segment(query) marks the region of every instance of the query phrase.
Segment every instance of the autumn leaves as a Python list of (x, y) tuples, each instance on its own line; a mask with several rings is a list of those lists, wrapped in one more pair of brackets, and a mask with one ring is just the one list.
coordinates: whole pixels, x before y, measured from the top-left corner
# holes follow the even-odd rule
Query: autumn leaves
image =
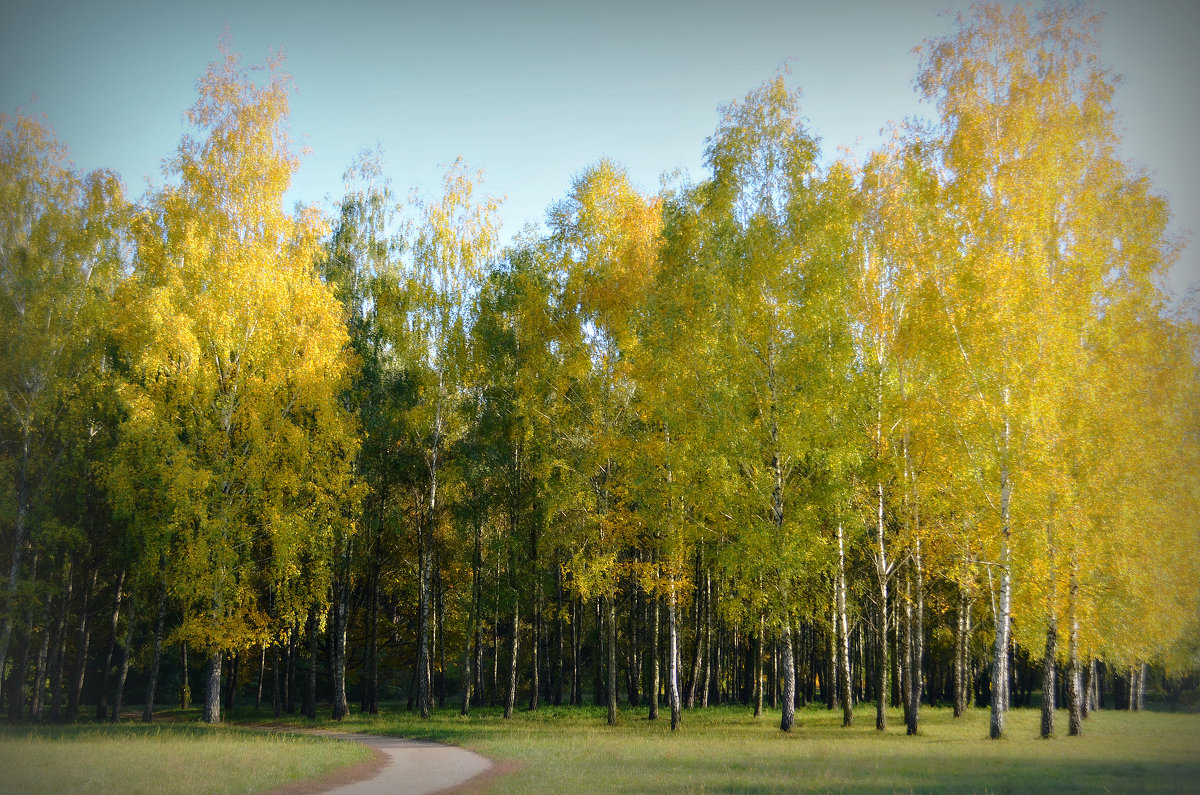
[[(791, 706), (801, 685), (800, 641), (822, 631), (850, 721), (853, 626), (870, 633), (881, 730), (894, 652), (909, 731), (916, 732), (928, 653), (927, 599), (956, 606), (955, 688), (964, 689), (972, 629), (983, 625), (992, 650), (993, 735), (1002, 736), (1010, 636), (1066, 662), (1074, 720), (1086, 661), (1100, 657), (1122, 665), (1170, 658), (1194, 629), (1197, 550), (1196, 319), (1173, 316), (1157, 284), (1170, 260), (1164, 201), (1116, 156), (1110, 80), (1094, 56), (1095, 20), (1058, 6), (1039, 15), (987, 6), (927, 50), (917, 82), (939, 112), (936, 124), (907, 126), (863, 163), (822, 164), (795, 93), (779, 75), (726, 107), (707, 149), (708, 177), (645, 196), (617, 164), (602, 160), (581, 174), (547, 217), (548, 230), (499, 249), (494, 203), (460, 162), (448, 172), (441, 196), (411, 208), (404, 224), (378, 159), (361, 158), (333, 219), (281, 207), (296, 158), (284, 133), (288, 85), (273, 63), (256, 82), (229, 51), (202, 78), (189, 136), (169, 163), (169, 183), (132, 208), (105, 174), (82, 180), (65, 168), (47, 133), (23, 118), (5, 124), (4, 301), (5, 466), (16, 484), (0, 669), (15, 620), (27, 618), (24, 583), (54, 580), (83, 561), (134, 599), (162, 607), (168, 639), (209, 655), (208, 719), (219, 720), (223, 654), (302, 655), (315, 667), (318, 635), (330, 651), (327, 680), (336, 717), (348, 710), (347, 681), (376, 707), (382, 680), (404, 678), (422, 714), (444, 698), (448, 678), (482, 700), (484, 648), (492, 655), (492, 697), (513, 709), (519, 690), (562, 694), (566, 631), (577, 678), (587, 654), (614, 723), (623, 669), (633, 702), (645, 676), (681, 725), (681, 694), (731, 686), (737, 672), (719, 665), (723, 631), (762, 685), (763, 648), (779, 649), (778, 691)], [(49, 485), (76, 500), (48, 503)]]

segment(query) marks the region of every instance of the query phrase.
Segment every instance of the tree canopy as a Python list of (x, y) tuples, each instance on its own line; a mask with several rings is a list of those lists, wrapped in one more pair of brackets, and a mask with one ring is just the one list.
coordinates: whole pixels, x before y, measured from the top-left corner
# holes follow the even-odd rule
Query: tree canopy
[[(1178, 246), (1165, 231), (1170, 208), (1148, 176), (1119, 158), (1112, 76), (1098, 58), (1099, 19), (1085, 8), (977, 5), (950, 35), (924, 43), (915, 83), (937, 118), (894, 126), (890, 141), (864, 158), (825, 162), (793, 78), (783, 71), (720, 109), (702, 178), (644, 192), (609, 158), (585, 166), (544, 219), (501, 246), (494, 197), (461, 159), (448, 168), (439, 195), (397, 200), (381, 152), (363, 152), (347, 171), (347, 191), (330, 210), (282, 204), (299, 159), (287, 129), (290, 83), (279, 56), (248, 70), (226, 41), (198, 85), (188, 133), (165, 165), (165, 182), (131, 204), (114, 173), (77, 174), (44, 122), (4, 116), (0, 155), (0, 471), (12, 486), (0, 500), (3, 697), (12, 716), (93, 696), (117, 715), (130, 666), (144, 664), (149, 717), (163, 660), (185, 703), (196, 651), (205, 658), (205, 717), (212, 722), (247, 689), (245, 667), (257, 668), (258, 702), (269, 670), (276, 712), (328, 700), (335, 718), (400, 697), (425, 715), (458, 694), (464, 716), (474, 704), (580, 704), (588, 692), (616, 724), (622, 707), (669, 705), (675, 730), (687, 709), (715, 702), (782, 703), (780, 729), (795, 729), (795, 706), (820, 698), (850, 721), (855, 700), (903, 707), (908, 732), (917, 734), (922, 703), (991, 704), (993, 737), (1003, 736), (1005, 711), (1042, 682), (1044, 735), (1053, 733), (1056, 692), (1077, 735), (1104, 686), (1137, 709), (1151, 680), (1196, 668), (1200, 633), (1200, 321), (1194, 304), (1173, 304), (1163, 285)], [(101, 609), (107, 660), (88, 644)]]

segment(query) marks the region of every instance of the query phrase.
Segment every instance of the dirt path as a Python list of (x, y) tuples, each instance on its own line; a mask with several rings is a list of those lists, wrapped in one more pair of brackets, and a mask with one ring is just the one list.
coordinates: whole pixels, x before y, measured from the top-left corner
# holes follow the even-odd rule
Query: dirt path
[(361, 743), (373, 751), (373, 760), (337, 771), (322, 779), (294, 784), (274, 791), (274, 795), (305, 795), (309, 793), (336, 793), (340, 795), (379, 795), (396, 793), (416, 795), (464, 788), (474, 790), (501, 767), (479, 754), (450, 745), (379, 735), (318, 730), (306, 732)]

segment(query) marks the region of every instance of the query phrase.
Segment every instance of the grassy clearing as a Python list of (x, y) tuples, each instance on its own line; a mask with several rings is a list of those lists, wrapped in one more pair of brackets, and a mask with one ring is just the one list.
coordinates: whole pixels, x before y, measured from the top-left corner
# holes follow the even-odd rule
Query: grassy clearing
[(505, 722), (498, 710), (482, 709), (466, 720), (448, 708), (424, 722), (402, 710), (388, 710), (376, 717), (353, 715), (337, 728), (429, 739), (461, 745), (494, 758), (520, 760), (519, 771), (494, 781), (495, 793), (573, 792), (585, 781), (589, 791), (624, 792), (770, 792), (793, 791), (894, 792), (946, 790), (977, 792), (1143, 791), (1156, 792), (1194, 791), (1200, 779), (1200, 715), (1100, 711), (1087, 720), (1083, 738), (1066, 737), (1066, 713), (1059, 712), (1062, 736), (1045, 742), (1038, 737), (1039, 712), (1029, 709), (1011, 711), (1005, 741), (988, 741), (988, 713), (978, 709), (955, 721), (948, 709), (923, 709), (922, 735), (906, 738), (900, 712), (891, 713), (888, 732), (875, 732), (873, 708), (860, 708), (851, 729), (842, 729), (840, 713), (814, 708), (798, 712), (799, 728), (787, 737), (779, 732), (777, 711), (755, 720), (746, 708), (714, 708), (685, 712), (683, 731), (672, 737), (667, 720), (647, 721), (644, 710), (623, 712), (619, 727), (607, 728), (602, 708), (543, 708), (537, 713), (522, 712)]
[(54, 727), (11, 726), (0, 730), (0, 791), (30, 793), (90, 792), (95, 793), (229, 793), (261, 791), (320, 776), (335, 769), (368, 759), (371, 753), (361, 745), (320, 738), (253, 731), (222, 726), (165, 724), (135, 725), (80, 724), (76, 726)]

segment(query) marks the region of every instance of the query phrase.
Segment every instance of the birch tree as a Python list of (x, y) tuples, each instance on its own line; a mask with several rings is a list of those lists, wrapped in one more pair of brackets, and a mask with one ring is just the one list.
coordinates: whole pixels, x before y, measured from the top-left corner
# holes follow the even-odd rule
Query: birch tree
[[(851, 173), (839, 163), (821, 175), (816, 166), (817, 142), (799, 120), (799, 92), (789, 90), (781, 74), (723, 109), (723, 119), (706, 153), (713, 173), (707, 196), (708, 247), (726, 297), (717, 312), (719, 338), (727, 350), (733, 414), (725, 420), (743, 431), (730, 444), (752, 506), (738, 544), (744, 560), (765, 563), (773, 624), (781, 631), (785, 704), (794, 703), (795, 691), (791, 621), (795, 584), (804, 567), (805, 550), (820, 527), (842, 527), (848, 496), (838, 486), (849, 462), (839, 407), (850, 396), (845, 385), (851, 357), (848, 311), (853, 215)], [(785, 709), (780, 729), (792, 729), (791, 709)], [(839, 594), (844, 594), (844, 576), (839, 576)]]
[(82, 175), (70, 168), (66, 150), (42, 122), (33, 117), (0, 115), (0, 440), (0, 467), (9, 481), (13, 500), (5, 503), (6, 520), (13, 527), (0, 606), (0, 672), (5, 669), (14, 618), (12, 609), (33, 524), (46, 515), (44, 502), (54, 487), (54, 478), (73, 445), (88, 436), (87, 415), (71, 405), (88, 397), (89, 387), (105, 379), (102, 362), (111, 295), (127, 260), (126, 233), (127, 204), (117, 176), (104, 170)]
[(433, 574), (436, 534), (443, 506), (439, 493), (446, 450), (453, 437), (461, 430), (460, 406), (465, 375), (466, 346), (472, 322), (471, 307), (481, 279), (496, 250), (498, 200), (491, 197), (476, 198), (475, 191), (483, 175), (471, 175), (460, 159), (446, 172), (440, 196), (431, 201), (415, 200), (416, 219), (409, 231), (405, 274), (412, 299), (402, 311), (405, 327), (414, 340), (410, 348), (413, 358), (409, 365), (419, 385), (417, 401), (406, 418), (423, 461), (423, 484), (414, 494), (418, 557), (419, 615), (418, 619), (417, 698), (421, 717), (428, 717), (432, 706), (431, 654), (430, 644)]
[(282, 210), (282, 198), (296, 165), (285, 130), (288, 84), (277, 59), (266, 64), (264, 85), (256, 84), (224, 41), (220, 56), (198, 83), (199, 98), (187, 116), (198, 136), (187, 136), (168, 165), (168, 175), (178, 180), (154, 193), (136, 224), (137, 248), (133, 275), (115, 299), (130, 309), (116, 331), (131, 374), (122, 394), (128, 416), (123, 429), (126, 465), (114, 473), (116, 489), (151, 476), (161, 485), (156, 502), (165, 506), (165, 521), (155, 523), (161, 548), (169, 550), (166, 578), (173, 598), (184, 608), (183, 637), (208, 653), (205, 720), (220, 721), (221, 655), (262, 641), (268, 623), (263, 579), (288, 581), (303, 575), (311, 586), (326, 578), (335, 539), (346, 540), (355, 528), (354, 490), (349, 466), (357, 444), (354, 425), (339, 402), (347, 378), (346, 334), (334, 296), (313, 269), (322, 225), (313, 210), (293, 218)]

